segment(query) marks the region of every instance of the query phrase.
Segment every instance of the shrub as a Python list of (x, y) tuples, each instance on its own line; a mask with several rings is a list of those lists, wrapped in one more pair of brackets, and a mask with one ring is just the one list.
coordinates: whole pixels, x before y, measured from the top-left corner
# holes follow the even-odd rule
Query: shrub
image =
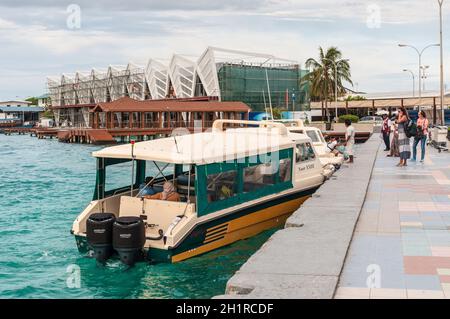
[(355, 115), (347, 114), (349, 115), (343, 115), (339, 116), (339, 123), (343, 123), (346, 122), (344, 121), (348, 119), (353, 123), (357, 123), (359, 121), (359, 117)]
[(362, 96), (357, 95), (355, 96), (349, 96), (344, 100), (347, 101), (359, 101), (366, 100), (366, 98)]

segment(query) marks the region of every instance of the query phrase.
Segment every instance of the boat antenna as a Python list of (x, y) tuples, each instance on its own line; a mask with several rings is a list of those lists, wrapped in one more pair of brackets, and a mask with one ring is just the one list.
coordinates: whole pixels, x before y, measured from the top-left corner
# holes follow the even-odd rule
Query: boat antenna
[(264, 104), (265, 112), (267, 115), (269, 114), (267, 109), (267, 105), (265, 95), (265, 90), (263, 89), (262, 91)]
[(176, 137), (174, 134), (173, 136), (175, 143), (177, 151), (177, 153), (180, 153), (178, 147), (178, 143), (177, 142)]
[(267, 68), (265, 68), (266, 79), (268, 91), (269, 104), (270, 108), (271, 115), (272, 121), (274, 120), (272, 104), (271, 97), (271, 95), (269, 81)]
[(135, 160), (134, 149), (135, 141), (133, 140), (131, 140), (131, 151), (132, 163), (131, 180), (131, 193), (130, 195), (132, 196), (134, 189), (134, 172)]

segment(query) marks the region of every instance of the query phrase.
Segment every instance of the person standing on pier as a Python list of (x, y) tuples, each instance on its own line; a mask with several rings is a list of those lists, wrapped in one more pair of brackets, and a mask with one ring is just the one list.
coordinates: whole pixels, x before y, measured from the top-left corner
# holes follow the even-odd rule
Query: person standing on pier
[(399, 140), (398, 125), (396, 124), (394, 119), (392, 119), (391, 129), (392, 133), (392, 139), (390, 147), (390, 153), (386, 156), (389, 157), (398, 157), (400, 156), (399, 151)]
[(419, 162), (423, 163), (424, 162), (425, 154), (425, 149), (428, 132), (429, 121), (428, 120), (424, 111), (422, 110), (420, 111), (419, 112), (419, 117), (417, 121), (417, 134), (414, 138), (413, 151), (413, 157), (412, 161), (416, 161), (417, 151), (417, 147), (420, 141), (421, 145), (421, 161)]
[(348, 163), (354, 163), (353, 146), (355, 142), (355, 128), (350, 124), (352, 124), (350, 120), (348, 119), (346, 120), (345, 121), (346, 130), (345, 137), (345, 141), (344, 145), (348, 154), (349, 158)]
[(390, 151), (390, 127), (389, 118), (387, 114), (383, 114), (383, 122), (381, 131), (384, 143), (385, 143), (385, 147), (386, 146), (384, 151)]
[(405, 108), (401, 108), (398, 114), (398, 118), (396, 121), (397, 125), (398, 123), (399, 140), (400, 162), (396, 165), (399, 167), (403, 167), (407, 166), (407, 161), (411, 156), (411, 152), (410, 139), (406, 133), (410, 119), (408, 113)]

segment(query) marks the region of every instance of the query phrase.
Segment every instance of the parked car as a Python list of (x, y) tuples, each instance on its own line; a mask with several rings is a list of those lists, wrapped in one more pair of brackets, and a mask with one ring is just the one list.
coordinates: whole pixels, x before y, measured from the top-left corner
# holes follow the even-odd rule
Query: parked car
[(365, 116), (360, 119), (358, 123), (369, 124), (381, 125), (383, 121), (382, 117), (380, 116)]

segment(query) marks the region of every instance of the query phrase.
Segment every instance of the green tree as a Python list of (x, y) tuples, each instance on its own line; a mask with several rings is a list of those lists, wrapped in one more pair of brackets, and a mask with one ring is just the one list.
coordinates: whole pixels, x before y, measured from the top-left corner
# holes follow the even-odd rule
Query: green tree
[(34, 97), (29, 97), (31, 98), (27, 98), (26, 101), (31, 102), (31, 105), (38, 105), (38, 99)]
[(310, 92), (311, 98), (325, 101), (326, 114), (329, 115), (328, 104), (328, 100), (334, 100), (335, 92), (335, 64), (337, 69), (337, 84), (338, 96), (342, 96), (346, 94), (346, 90), (343, 83), (347, 82), (352, 85), (350, 66), (348, 60), (343, 59), (342, 52), (336, 47), (330, 47), (324, 52), (323, 48), (319, 46), (319, 57), (317, 60), (314, 58), (309, 58), (306, 62), (306, 68), (312, 70), (301, 79), (310, 82)]
[(356, 95), (358, 96), (349, 96), (344, 100), (347, 101), (359, 101), (366, 100), (366, 98), (362, 96)]
[(275, 107), (271, 110), (273, 111), (273, 116), (275, 120), (282, 119), (282, 112), (286, 111), (285, 110), (281, 108), (277, 107)]

